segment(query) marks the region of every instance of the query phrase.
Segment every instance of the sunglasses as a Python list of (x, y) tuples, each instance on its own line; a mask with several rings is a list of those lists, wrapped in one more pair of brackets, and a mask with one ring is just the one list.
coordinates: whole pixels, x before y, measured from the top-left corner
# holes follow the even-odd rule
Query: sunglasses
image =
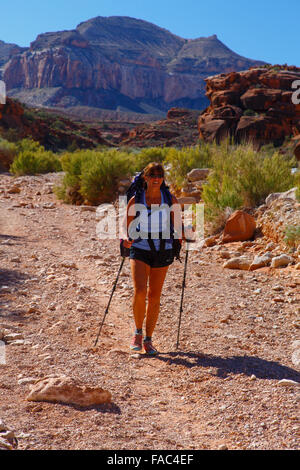
[(156, 178), (164, 178), (164, 175), (161, 173), (150, 173), (148, 176), (153, 179)]

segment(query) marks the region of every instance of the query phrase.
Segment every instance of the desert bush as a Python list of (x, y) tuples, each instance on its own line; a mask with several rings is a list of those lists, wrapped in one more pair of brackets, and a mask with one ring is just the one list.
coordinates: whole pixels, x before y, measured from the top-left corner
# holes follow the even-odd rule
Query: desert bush
[(157, 162), (162, 163), (166, 157), (168, 150), (167, 148), (154, 147), (152, 148), (146, 148), (141, 150), (137, 152), (132, 153), (132, 164), (135, 171), (140, 171), (147, 166), (150, 162)]
[(0, 171), (8, 171), (16, 155), (17, 151), (17, 149), (16, 144), (0, 138)]
[(3, 138), (8, 141), (14, 143), (15, 143), (21, 140), (22, 136), (21, 137), (22, 133), (21, 129), (14, 128), (10, 128), (2, 132)]
[(10, 167), (10, 172), (18, 176), (23, 175), (32, 175), (42, 173), (54, 172), (61, 171), (60, 159), (51, 151), (46, 151), (45, 148), (38, 143), (30, 139), (24, 139), (16, 144), (16, 155)]
[(195, 147), (186, 147), (181, 149), (169, 148), (166, 151), (166, 156), (164, 162), (169, 168), (168, 173), (169, 182), (171, 183), (174, 188), (179, 188), (183, 186), (185, 182), (187, 173), (194, 168), (210, 168), (212, 165), (212, 157), (215, 146), (207, 143), (202, 143)]
[(291, 188), (295, 182), (295, 178), (291, 170), (296, 163), (294, 159), (288, 159), (277, 152), (273, 152), (273, 154), (262, 154), (257, 152), (249, 145), (231, 146), (223, 143), (221, 146), (214, 148), (213, 160), (213, 170), (207, 181), (207, 185), (203, 187), (203, 199), (206, 205), (206, 215), (210, 218), (219, 217), (221, 212), (227, 207), (234, 209), (245, 207), (255, 207), (261, 204), (268, 195), (273, 192), (282, 192)]
[(284, 240), (287, 245), (293, 248), (295, 248), (299, 245), (300, 241), (300, 225), (287, 225), (285, 229), (285, 235)]
[(250, 109), (246, 109), (243, 113), (244, 116), (256, 116), (257, 114), (254, 110)]
[(111, 201), (117, 190), (118, 180), (129, 176), (133, 171), (132, 161), (127, 153), (119, 151), (115, 150), (104, 150), (100, 152), (93, 150), (82, 150), (72, 153), (67, 153), (62, 156), (61, 160), (62, 168), (65, 173), (65, 175), (60, 186), (54, 189), (58, 197), (69, 203), (81, 203), (85, 201), (92, 204), (97, 204)]
[(53, 129), (61, 130), (65, 130), (66, 128), (65, 124), (61, 120), (57, 119), (53, 122), (52, 122), (50, 127)]

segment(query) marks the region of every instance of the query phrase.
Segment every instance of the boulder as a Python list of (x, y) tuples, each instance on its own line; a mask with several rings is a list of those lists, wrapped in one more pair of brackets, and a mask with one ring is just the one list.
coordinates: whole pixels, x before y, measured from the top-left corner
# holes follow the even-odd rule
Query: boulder
[(281, 91), (277, 89), (254, 88), (247, 90), (241, 97), (241, 101), (245, 109), (250, 109), (260, 111), (266, 110), (272, 105), (277, 102), (281, 99)]
[(187, 177), (188, 181), (193, 182), (200, 181), (205, 179), (208, 177), (209, 173), (211, 170), (208, 168), (194, 168), (196, 169), (192, 169), (187, 175)]
[(221, 90), (223, 91), (218, 91), (213, 93), (210, 98), (212, 106), (217, 107), (229, 105), (240, 106), (240, 96), (238, 92), (230, 90)]
[(208, 120), (204, 122), (199, 124), (199, 128), (200, 136), (207, 142), (211, 142), (215, 141), (218, 143), (227, 137), (229, 132), (229, 127), (226, 121), (221, 119), (216, 119), (214, 120)]
[(285, 192), (279, 193), (272, 193), (266, 198), (265, 203), (268, 206), (275, 200), (289, 199), (293, 199), (294, 201), (298, 200), (296, 198), (297, 187), (295, 187)]
[(282, 254), (273, 258), (271, 263), (271, 267), (274, 268), (284, 267), (293, 262), (294, 260), (292, 257), (285, 254)]
[(239, 241), (245, 241), (250, 239), (253, 237), (256, 227), (256, 223), (254, 217), (247, 213), (241, 210), (237, 210), (230, 216), (226, 223), (223, 233), (222, 238), (222, 242), (225, 243)]
[(267, 252), (266, 254), (255, 256), (255, 257), (249, 269), (251, 271), (258, 269), (262, 267), (269, 266), (272, 260), (273, 256), (272, 254)]
[(18, 444), (18, 442), (13, 431), (9, 429), (2, 419), (0, 419), (0, 451), (7, 450), (13, 450), (17, 448)]
[(64, 376), (58, 376), (56, 377), (46, 377), (39, 380), (31, 386), (31, 390), (27, 398), (28, 401), (40, 401), (71, 404), (85, 407), (95, 405), (111, 402), (111, 393), (99, 387), (95, 387), (84, 385), (80, 381), (70, 377)]
[(217, 244), (217, 243), (219, 236), (220, 235), (215, 235), (217, 236), (212, 236), (205, 239), (204, 242), (204, 246), (207, 247), (211, 247)]
[(194, 204), (197, 202), (196, 198), (192, 197), (179, 197), (178, 199), (177, 197), (178, 202), (181, 206), (183, 209), (185, 205), (189, 205)]
[(236, 129), (235, 137), (237, 142), (249, 141), (258, 147), (264, 144), (271, 142), (277, 143), (278, 145), (282, 144), (286, 135), (291, 132), (291, 127), (289, 130), (285, 129), (281, 121), (272, 117), (268, 116), (261, 115), (259, 116), (244, 116), (240, 119)]
[(243, 256), (238, 256), (240, 257), (235, 257), (230, 259), (226, 262), (223, 264), (223, 268), (233, 269), (246, 270), (248, 271), (251, 265), (251, 260)]

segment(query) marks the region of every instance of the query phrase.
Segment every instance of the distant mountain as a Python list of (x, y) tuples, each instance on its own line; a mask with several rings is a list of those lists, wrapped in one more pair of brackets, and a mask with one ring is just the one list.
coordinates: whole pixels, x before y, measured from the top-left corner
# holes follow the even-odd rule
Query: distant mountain
[(79, 24), (75, 30), (55, 32), (40, 34), (27, 50), (22, 50), (17, 54), (2, 56), (0, 46), (0, 56), (7, 59), (3, 75), (9, 95), (17, 98), (30, 105), (66, 108), (73, 108), (85, 106), (107, 110), (141, 113), (160, 114), (175, 106), (197, 109), (204, 109), (208, 103), (205, 93), (205, 85), (204, 78), (215, 74), (244, 70), (264, 63), (240, 56), (229, 49), (214, 35), (210, 37), (191, 40), (181, 38), (160, 27), (145, 21), (127, 17), (97, 17)]
[(0, 79), (2, 74), (4, 65), (10, 60), (13, 55), (19, 54), (23, 52), (28, 49), (19, 46), (15, 44), (10, 44), (0, 40)]

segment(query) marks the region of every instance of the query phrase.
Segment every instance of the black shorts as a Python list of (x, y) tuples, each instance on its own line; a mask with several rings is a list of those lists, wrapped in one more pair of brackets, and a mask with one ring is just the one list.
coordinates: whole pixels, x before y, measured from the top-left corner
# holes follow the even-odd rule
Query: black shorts
[(130, 259), (135, 259), (143, 262), (153, 268), (159, 268), (168, 266), (173, 263), (174, 259), (173, 249), (169, 249), (162, 251), (159, 255), (151, 250), (145, 250), (133, 247), (130, 247)]

